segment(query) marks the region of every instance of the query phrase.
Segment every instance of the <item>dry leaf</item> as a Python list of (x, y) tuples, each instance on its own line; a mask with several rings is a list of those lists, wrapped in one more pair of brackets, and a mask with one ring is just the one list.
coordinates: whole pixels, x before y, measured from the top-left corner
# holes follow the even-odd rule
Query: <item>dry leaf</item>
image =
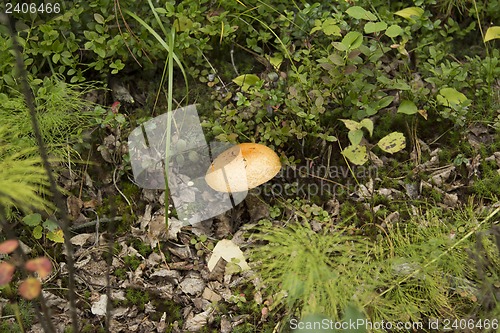
[(239, 266), (242, 270), (246, 270), (250, 269), (246, 261), (240, 248), (230, 240), (220, 240), (214, 248), (212, 255), (208, 263), (208, 268), (211, 272), (213, 270), (220, 258), (222, 258), (228, 262), (233, 262)]
[(87, 233), (82, 233), (84, 234), (79, 234), (71, 238), (70, 241), (73, 245), (80, 246), (82, 246), (86, 244), (89, 238), (93, 236), (93, 234)]
[(104, 316), (106, 315), (107, 303), (107, 295), (104, 294), (100, 296), (99, 300), (93, 303), (92, 302), (91, 311), (92, 313), (99, 316)]

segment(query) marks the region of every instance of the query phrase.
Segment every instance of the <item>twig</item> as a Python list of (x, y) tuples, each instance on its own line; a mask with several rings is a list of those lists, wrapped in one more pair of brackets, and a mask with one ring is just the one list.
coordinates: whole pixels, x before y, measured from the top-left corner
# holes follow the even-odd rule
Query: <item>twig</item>
[(132, 205), (128, 199), (125, 195), (118, 187), (116, 181), (116, 174), (117, 168), (115, 168), (113, 172), (113, 183), (115, 188), (124, 199), (127, 203), (129, 206), (131, 213), (132, 216), (134, 216), (134, 212), (132, 206)]
[(102, 218), (98, 219), (71, 227), (70, 230), (71, 231), (75, 232), (75, 231), (89, 227), (92, 227), (98, 224), (98, 223), (102, 224), (103, 223), (118, 221), (122, 219), (124, 217), (120, 216), (115, 216), (117, 217), (109, 218)]
[(237, 76), (239, 76), (239, 74), (236, 66), (234, 60), (234, 45), (232, 45), (231, 48), (230, 52), (231, 62), (234, 70)]
[[(73, 247), (70, 241), (69, 221), (65, 201), (61, 193), (58, 188), (52, 172), (46, 148), (40, 130), (34, 103), (34, 98), (27, 80), (28, 74), (25, 67), (22, 52), (17, 37), (11, 27), (9, 17), (2, 13), (1, 18), (6, 20), (8, 30), (12, 40), (12, 45), (15, 55), (17, 69), (19, 70), (22, 90), (25, 97), (35, 138), (37, 143), (44, 169), (46, 170), (50, 186), (50, 190), (54, 196), (54, 200), (61, 217), (59, 224), (63, 232), (65, 249), (67, 254), (67, 266), (69, 278), (68, 284), (69, 288), (69, 310), (72, 323), (72, 332), (79, 332), (77, 312), (76, 309), (75, 280), (75, 273), (73, 253)], [(42, 302), (41, 304), (45, 314), (46, 303)], [(49, 316), (48, 320), (53, 328), (53, 326)], [(49, 331), (55, 331), (54, 328)]]

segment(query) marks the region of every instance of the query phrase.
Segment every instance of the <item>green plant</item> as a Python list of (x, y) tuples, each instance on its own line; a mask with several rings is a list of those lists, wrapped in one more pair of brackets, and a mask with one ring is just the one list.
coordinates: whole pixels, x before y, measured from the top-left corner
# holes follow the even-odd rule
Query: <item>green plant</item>
[(190, 243), (190, 244), (194, 246), (197, 251), (197, 255), (199, 256), (203, 256), (204, 255), (206, 251), (210, 251), (214, 249), (214, 244), (211, 240), (207, 242), (208, 238), (206, 235), (199, 235), (201, 236), (191, 238)]
[(363, 239), (354, 237), (344, 234), (340, 228), (331, 233), (325, 231), (318, 233), (312, 231), (306, 219), (301, 223), (295, 223), (285, 228), (268, 227), (264, 226), (257, 228), (260, 233), (253, 235), (256, 239), (268, 242), (251, 252), (251, 257), (259, 274), (268, 288), (268, 294), (276, 296), (279, 291), (285, 292), (288, 296), (282, 301), (289, 313), (293, 314), (298, 309), (300, 315), (316, 313), (321, 313), (335, 319), (341, 319), (340, 310), (348, 306), (350, 295), (355, 294), (360, 278), (359, 273), (368, 256), (367, 245)]
[[(89, 124), (90, 114), (86, 111), (92, 107), (92, 103), (83, 98), (84, 94), (95, 87), (91, 84), (66, 84), (61, 76), (53, 76), (42, 79), (35, 79), (31, 81), (31, 88), (35, 97), (35, 106), (37, 110), (37, 118), (42, 136), (52, 154), (60, 158), (66, 158), (74, 152), (71, 145), (77, 141), (82, 132)], [(13, 135), (4, 141), (11, 143), (18, 148), (35, 148), (36, 144), (31, 126), (29, 111), (23, 96), (19, 90), (10, 89), (9, 93), (0, 93), (0, 101), (3, 106), (0, 112), (3, 123)]]
[(128, 255), (123, 258), (124, 264), (127, 265), (125, 266), (133, 271), (134, 271), (138, 268), (141, 263), (141, 260), (137, 257), (133, 255)]
[(5, 333), (9, 332), (20, 333), (24, 332), (21, 327), (30, 327), (34, 319), (34, 315), (33, 310), (30, 304), (26, 300), (22, 300), (18, 303), (14, 304), (7, 304), (3, 307), (2, 316), (6, 318), (13, 316), (17, 316), (17, 312), (21, 321), (21, 325), (8, 319), (3, 321), (0, 325), (0, 332)]
[(21, 148), (11, 145), (12, 142), (18, 142), (23, 139), (20, 132), (13, 131), (5, 125), (0, 127), (0, 194), (0, 206), (7, 212), (14, 207), (24, 211), (29, 211), (32, 209), (38, 209), (42, 210), (51, 207), (50, 202), (42, 196), (47, 193), (48, 183), (45, 171), (41, 165), (40, 158), (36, 157), (34, 147)]
[(46, 219), (42, 224), (42, 216), (38, 213), (34, 213), (25, 216), (22, 220), (25, 224), (33, 229), (32, 234), (35, 239), (41, 239), (44, 234), (50, 240), (55, 243), (63, 243), (64, 241), (63, 233), (58, 224), (50, 219)]
[(139, 309), (144, 310), (145, 305), (150, 301), (150, 297), (149, 294), (140, 290), (134, 289), (130, 289), (130, 288), (126, 290), (125, 296), (126, 300), (123, 302), (125, 302), (130, 305), (131, 304), (137, 306)]
[[(355, 302), (370, 321), (420, 321), (424, 318), (434, 317), (463, 318), (466, 312), (477, 307), (478, 288), (474, 286), (483, 275), (470, 269), (475, 257), (470, 257), (467, 250), (479, 241), (483, 245), (488, 258), (486, 266), (495, 277), (500, 273), (494, 254), (499, 249), (495, 247), (493, 234), (486, 232), (490, 229), (489, 221), (500, 209), (496, 209), (478, 223), (478, 214), (470, 207), (448, 217), (435, 208), (418, 215), (406, 222), (390, 225), (375, 239), (369, 239), (356, 229), (337, 226), (313, 232), (302, 211), (295, 212), (301, 221), (282, 228), (265, 224), (258, 225), (252, 237), (266, 243), (251, 251), (250, 257), (270, 296), (274, 298), (276, 306), (283, 305), (288, 315), (303, 317), (308, 314), (321, 314), (338, 321), (349, 302)], [(367, 223), (362, 229), (371, 228), (371, 223)], [(481, 309), (487, 313), (492, 309)], [(487, 286), (492, 282), (483, 282)]]

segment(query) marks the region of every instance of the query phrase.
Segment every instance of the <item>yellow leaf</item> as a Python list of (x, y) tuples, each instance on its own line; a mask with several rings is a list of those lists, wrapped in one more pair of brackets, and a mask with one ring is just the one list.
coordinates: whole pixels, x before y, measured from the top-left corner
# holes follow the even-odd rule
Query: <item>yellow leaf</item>
[(417, 7), (409, 7), (407, 8), (406, 8), (396, 12), (395, 14), (411, 21), (413, 21), (415, 17), (418, 18), (422, 16), (424, 12), (425, 11), (421, 8)]
[(47, 234), (47, 238), (52, 241), (56, 243), (62, 243), (64, 242), (64, 238), (63, 231), (60, 229), (52, 232), (48, 232)]
[(491, 40), (500, 38), (500, 26), (495, 26), (488, 28), (484, 37), (484, 42), (490, 41)]
[(351, 145), (347, 147), (340, 153), (343, 155), (351, 162), (354, 164), (358, 165), (362, 165), (368, 161), (367, 153), (366, 151), (366, 147), (364, 146), (359, 145), (355, 146)]
[(392, 154), (401, 150), (405, 148), (406, 146), (406, 140), (403, 134), (399, 132), (392, 132), (384, 137), (379, 141), (378, 145), (382, 150), (391, 154)]

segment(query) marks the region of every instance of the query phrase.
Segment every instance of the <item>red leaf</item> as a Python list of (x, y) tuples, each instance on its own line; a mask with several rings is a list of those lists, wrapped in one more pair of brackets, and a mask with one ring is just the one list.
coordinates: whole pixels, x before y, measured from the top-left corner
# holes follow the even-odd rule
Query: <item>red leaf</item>
[(26, 262), (25, 267), (28, 271), (35, 272), (37, 272), (40, 277), (40, 278), (44, 279), (45, 278), (51, 273), (52, 269), (52, 265), (50, 260), (46, 257), (37, 257), (39, 258), (32, 259)]
[(15, 266), (7, 262), (4, 261), (0, 263), (0, 286), (8, 284), (12, 279), (15, 270)]
[(19, 243), (17, 240), (13, 239), (9, 240), (7, 240), (1, 243), (0, 244), (0, 254), (9, 254), (11, 253), (18, 247)]
[(39, 296), (39, 295), (41, 291), (41, 284), (36, 278), (32, 277), (31, 277), (29, 278), (28, 278), (19, 285), (19, 294), (24, 298), (28, 300), (32, 300)]

